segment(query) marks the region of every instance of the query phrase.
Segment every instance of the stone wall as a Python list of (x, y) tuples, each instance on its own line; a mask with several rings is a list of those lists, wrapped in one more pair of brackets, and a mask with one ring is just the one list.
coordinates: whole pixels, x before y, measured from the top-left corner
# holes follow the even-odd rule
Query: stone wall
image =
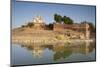
[(55, 23), (53, 26), (53, 30), (56, 31), (62, 31), (71, 30), (83, 33), (87, 40), (88, 39), (90, 38), (90, 34), (89, 25), (87, 24), (70, 24), (72, 25), (68, 24), (59, 24)]

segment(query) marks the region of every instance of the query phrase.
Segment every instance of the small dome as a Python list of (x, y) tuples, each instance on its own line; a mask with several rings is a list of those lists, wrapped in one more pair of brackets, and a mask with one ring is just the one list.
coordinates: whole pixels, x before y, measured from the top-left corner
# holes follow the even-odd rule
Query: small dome
[(43, 23), (43, 20), (41, 16), (37, 16), (36, 18), (33, 18), (33, 22), (36, 23)]

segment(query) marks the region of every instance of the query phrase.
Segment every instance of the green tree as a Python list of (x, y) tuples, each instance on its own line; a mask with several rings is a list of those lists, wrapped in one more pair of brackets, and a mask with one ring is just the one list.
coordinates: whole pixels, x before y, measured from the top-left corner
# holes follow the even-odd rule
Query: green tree
[(69, 17), (63, 16), (62, 21), (66, 24), (73, 24), (73, 20)]
[(51, 30), (53, 29), (53, 24), (51, 23), (48, 25)]
[(60, 16), (62, 15), (54, 14), (54, 19), (57, 23), (61, 23), (63, 20), (63, 23), (68, 24), (73, 24), (73, 20), (69, 17), (63, 16), (64, 17)]
[(32, 23), (28, 23), (27, 26), (31, 28), (31, 27), (35, 25)]
[(73, 24), (73, 20), (69, 17), (67, 17), (68, 21), (68, 24)]
[(68, 21), (66, 16), (62, 16), (64, 17), (62, 19), (65, 24), (68, 24)]
[(57, 14), (54, 15), (54, 19), (57, 23), (61, 23), (62, 21), (62, 16)]
[(90, 27), (90, 31), (93, 32), (95, 32), (95, 30), (96, 32), (95, 27), (93, 23), (88, 23)]
[(26, 26), (24, 25), (20, 26), (23, 28)]
[(57, 16), (59, 15), (55, 14), (54, 17), (54, 19), (57, 23)]
[(62, 16), (60, 15), (59, 14), (57, 19), (59, 24), (60, 23), (62, 22)]

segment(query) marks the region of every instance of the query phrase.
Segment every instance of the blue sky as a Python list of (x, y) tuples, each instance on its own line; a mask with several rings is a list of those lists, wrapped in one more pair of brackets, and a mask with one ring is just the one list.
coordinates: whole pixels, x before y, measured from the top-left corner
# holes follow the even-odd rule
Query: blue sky
[(45, 23), (49, 24), (47, 23), (52, 23), (54, 22), (54, 18), (53, 18), (55, 13), (59, 14), (63, 16), (65, 15), (73, 19), (75, 23), (76, 22), (79, 23), (83, 21), (88, 21), (93, 23), (94, 25), (95, 23), (95, 7), (93, 6), (87, 6), (73, 5), (69, 5), (65, 4), (67, 5), (59, 4), (52, 4), (44, 3), (28, 2), (19, 2), (19, 1), (17, 2), (13, 1), (12, 6), (12, 27), (14, 28), (22, 25), (29, 22), (29, 21), (33, 21), (31, 20), (38, 15), (42, 16), (45, 22)]

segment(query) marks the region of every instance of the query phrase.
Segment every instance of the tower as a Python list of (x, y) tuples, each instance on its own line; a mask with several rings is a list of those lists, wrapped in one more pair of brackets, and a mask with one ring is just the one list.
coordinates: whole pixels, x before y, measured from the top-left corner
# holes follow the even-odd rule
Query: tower
[(86, 33), (86, 39), (89, 39), (90, 37), (90, 32), (89, 27), (90, 29), (89, 24), (86, 23), (86, 30), (85, 35)]

